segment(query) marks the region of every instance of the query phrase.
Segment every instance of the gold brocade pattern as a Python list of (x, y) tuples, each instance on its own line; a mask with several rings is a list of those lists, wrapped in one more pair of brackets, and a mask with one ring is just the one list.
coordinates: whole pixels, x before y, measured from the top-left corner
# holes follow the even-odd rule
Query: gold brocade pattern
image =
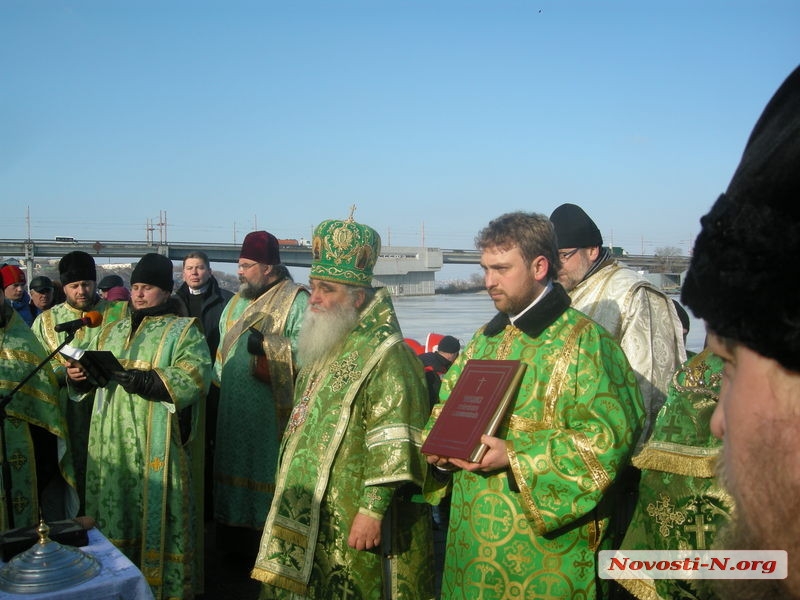
[(661, 494), (657, 502), (648, 504), (646, 509), (648, 514), (653, 518), (658, 525), (659, 532), (663, 537), (667, 537), (674, 526), (683, 524), (686, 520), (685, 515), (679, 511), (676, 510), (669, 497), (665, 494)]
[[(719, 527), (726, 522), (733, 507), (733, 498), (717, 484), (714, 469), (721, 442), (710, 433), (710, 418), (716, 406), (721, 379), (722, 361), (706, 349), (686, 362), (674, 375), (667, 400), (658, 415), (651, 438), (640, 453), (632, 461), (642, 471), (638, 501), (631, 522), (621, 546), (621, 550), (703, 550), (711, 547)], [(648, 599), (704, 597), (693, 580), (648, 580), (621, 580), (620, 584), (639, 598)]]
[(351, 354), (340, 361), (333, 362), (330, 367), (330, 373), (332, 377), (330, 385), (332, 391), (339, 392), (353, 381), (358, 380), (361, 376), (361, 371), (358, 367), (359, 363), (359, 356), (357, 351)]
[[(54, 436), (62, 446), (66, 446), (67, 425), (58, 401), (58, 388), (52, 369), (47, 365), (34, 373), (36, 366), (46, 358), (47, 353), (26, 323), (9, 304), (0, 304), (0, 394), (9, 394), (16, 389), (12, 401), (4, 408), (7, 417), (4, 423), (6, 454), (11, 471), (11, 498), (14, 526), (19, 527), (37, 522), (41, 508), (40, 503), (37, 465), (32, 427), (44, 429)], [(71, 486), (75, 485), (72, 458), (68, 449), (57, 465), (50, 465), (59, 469), (64, 480)], [(4, 502), (0, 507), (0, 527), (3, 531), (11, 526)], [(17, 390), (17, 385), (28, 376), (29, 380)]]
[[(491, 337), (479, 331), (472, 339), (462, 355), (443, 378), (441, 395), (446, 400), (467, 359), (520, 359), (528, 365), (508, 416), (496, 434), (505, 440), (510, 467), (490, 474), (455, 471), (450, 482), (451, 509), (441, 599), (463, 599), (465, 591), (482, 600), (580, 598), (589, 599), (597, 596), (595, 551), (608, 547), (608, 502), (604, 501), (613, 480), (632, 452), (643, 415), (643, 406), (634, 375), (620, 349), (605, 331), (576, 310), (568, 309), (535, 339), (511, 324)], [(425, 499), (434, 504), (448, 491), (448, 484), (428, 476), (424, 489)], [(434, 408), (426, 433), (440, 413), (441, 404)]]

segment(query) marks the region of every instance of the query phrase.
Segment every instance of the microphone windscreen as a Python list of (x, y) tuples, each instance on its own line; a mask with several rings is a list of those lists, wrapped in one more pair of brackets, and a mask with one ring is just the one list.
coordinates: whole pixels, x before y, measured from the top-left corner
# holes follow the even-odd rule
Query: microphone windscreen
[(103, 319), (103, 315), (98, 311), (90, 311), (84, 314), (84, 319), (88, 319), (87, 326), (93, 328), (101, 325)]

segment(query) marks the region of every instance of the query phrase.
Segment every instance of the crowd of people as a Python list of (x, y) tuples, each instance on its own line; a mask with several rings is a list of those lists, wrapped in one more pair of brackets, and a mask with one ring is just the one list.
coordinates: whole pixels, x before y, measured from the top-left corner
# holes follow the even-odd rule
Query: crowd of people
[[(729, 186), (703, 219), (680, 299), (707, 325), (708, 347), (686, 359), (684, 308), (610, 254), (593, 219), (576, 204), (562, 204), (549, 213), (509, 211), (490, 221), (475, 237), (486, 287), (497, 311), (466, 343), (446, 335), (435, 351), (419, 356), (405, 341), (389, 292), (372, 284), (382, 241), (375, 229), (352, 218), (323, 220), (314, 230), (309, 285), (297, 284), (281, 260), (278, 241), (269, 231), (250, 232), (242, 243), (238, 264), (239, 291), (221, 289), (202, 250), (186, 255), (177, 291), (172, 260), (148, 253), (135, 264), (128, 287), (118, 275), (99, 282), (93, 257), (76, 250), (58, 262), (62, 301), (54, 302), (56, 284), (41, 274), (30, 280), (17, 264), (0, 268), (0, 382), (6, 461), (14, 463), (10, 479), (4, 476), (0, 526), (10, 527), (85, 514), (143, 571), (155, 598), (194, 598), (205, 593), (203, 532), (206, 522), (216, 523), (220, 548), (247, 563), (264, 599), (657, 598), (800, 598), (800, 536), (794, 514), (800, 490), (796, 451), (800, 421), (800, 298), (791, 280), (800, 241), (800, 68), (790, 75), (763, 110)], [(497, 430), (480, 438), (487, 450), (479, 462), (421, 452), (422, 443), (440, 418), (469, 360), (519, 361), (527, 367)], [(714, 581), (610, 580), (599, 575), (601, 550), (710, 550), (786, 550), (786, 578)], [(102, 387), (80, 365), (56, 352), (63, 344), (113, 352), (121, 366)], [(103, 316), (100, 327), (62, 327), (94, 310)], [(447, 532), (441, 560), (434, 560), (434, 522)]]

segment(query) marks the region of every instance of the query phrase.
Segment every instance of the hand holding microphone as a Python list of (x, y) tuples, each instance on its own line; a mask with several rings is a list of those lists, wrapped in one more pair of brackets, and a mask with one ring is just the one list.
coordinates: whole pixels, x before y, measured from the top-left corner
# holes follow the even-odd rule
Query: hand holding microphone
[(82, 318), (57, 324), (54, 328), (55, 332), (74, 332), (83, 327), (87, 326), (92, 328), (97, 327), (102, 324), (103, 316), (99, 311), (90, 311), (85, 313)]

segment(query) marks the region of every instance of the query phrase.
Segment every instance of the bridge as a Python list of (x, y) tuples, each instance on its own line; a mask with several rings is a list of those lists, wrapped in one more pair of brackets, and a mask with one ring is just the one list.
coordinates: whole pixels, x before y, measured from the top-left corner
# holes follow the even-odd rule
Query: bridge
[[(29, 278), (44, 259), (56, 260), (74, 250), (82, 250), (97, 258), (110, 258), (133, 263), (146, 253), (156, 252), (180, 263), (191, 251), (203, 250), (213, 263), (237, 263), (241, 244), (218, 244), (203, 242), (187, 243), (183, 242), (81, 241), (70, 238), (60, 238), (57, 240), (34, 240), (30, 239), (0, 240), (0, 256), (19, 260), (27, 269)], [(430, 295), (434, 293), (435, 275), (444, 264), (479, 265), (480, 253), (476, 250), (467, 250), (398, 246), (383, 247), (375, 269), (375, 284), (388, 287), (394, 295)], [(665, 288), (680, 287), (682, 273), (688, 268), (689, 258), (676, 256), (666, 257), (647, 255), (625, 255), (617, 258), (633, 269), (647, 272), (656, 285)], [(303, 245), (283, 245), (280, 250), (282, 262), (288, 266), (311, 267), (311, 248)]]

